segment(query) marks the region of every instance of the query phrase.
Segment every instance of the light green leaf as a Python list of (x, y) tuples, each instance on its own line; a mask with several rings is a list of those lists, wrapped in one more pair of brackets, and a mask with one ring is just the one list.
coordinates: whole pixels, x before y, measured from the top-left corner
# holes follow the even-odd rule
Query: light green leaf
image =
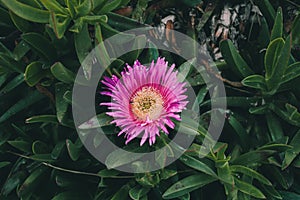
[(1, 0), (4, 5), (6, 6), (13, 12), (20, 17), (25, 19), (29, 21), (41, 23), (47, 23), (49, 20), (49, 12), (44, 10), (39, 9), (20, 2), (16, 0)]

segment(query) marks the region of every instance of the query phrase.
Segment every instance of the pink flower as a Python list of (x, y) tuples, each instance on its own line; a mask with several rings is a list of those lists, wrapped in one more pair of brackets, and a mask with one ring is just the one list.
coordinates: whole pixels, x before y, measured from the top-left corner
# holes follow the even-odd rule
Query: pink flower
[(177, 71), (174, 71), (175, 65), (168, 67), (168, 62), (165, 62), (164, 58), (158, 58), (156, 63), (152, 62), (150, 67), (144, 66), (137, 60), (132, 67), (128, 65), (122, 73), (120, 79), (113, 75), (112, 78), (105, 77), (101, 82), (106, 86), (104, 91), (100, 93), (112, 97), (112, 102), (101, 103), (100, 106), (107, 106), (111, 111), (106, 113), (115, 119), (110, 123), (115, 123), (121, 130), (118, 135), (125, 134), (126, 144), (139, 135), (143, 134), (140, 145), (143, 145), (148, 138), (150, 145), (154, 144), (160, 130), (167, 134), (168, 132), (166, 125), (173, 130), (175, 126), (171, 119), (181, 120), (179, 113), (186, 108), (188, 101), (186, 101), (187, 97), (184, 93), (186, 92), (185, 83), (178, 82)]

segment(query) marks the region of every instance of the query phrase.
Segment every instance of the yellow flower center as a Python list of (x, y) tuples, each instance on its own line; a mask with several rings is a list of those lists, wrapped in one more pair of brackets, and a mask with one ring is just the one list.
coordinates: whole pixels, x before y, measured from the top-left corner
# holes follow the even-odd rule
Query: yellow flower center
[(131, 110), (136, 117), (141, 120), (146, 121), (147, 119), (152, 120), (156, 120), (160, 115), (163, 109), (163, 106), (164, 102), (162, 97), (160, 93), (154, 88), (150, 86), (146, 86), (136, 92), (131, 99)]

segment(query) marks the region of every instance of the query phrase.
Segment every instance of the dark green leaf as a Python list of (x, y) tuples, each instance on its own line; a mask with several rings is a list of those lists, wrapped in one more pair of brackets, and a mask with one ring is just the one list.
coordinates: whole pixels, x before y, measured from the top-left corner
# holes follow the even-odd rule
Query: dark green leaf
[(241, 173), (251, 177), (258, 180), (259, 181), (264, 184), (271, 186), (273, 184), (270, 181), (261, 174), (254, 170), (250, 168), (240, 165), (232, 165), (234, 166), (230, 166), (231, 171)]
[(267, 89), (267, 87), (266, 82), (264, 77), (260, 75), (252, 75), (250, 76), (249, 76), (242, 80), (242, 84), (245, 86), (257, 89), (264, 91), (268, 90)]
[(245, 61), (240, 55), (236, 49), (233, 44), (230, 40), (223, 40), (220, 44), (220, 48), (226, 62), (237, 75), (242, 78), (243, 78), (251, 75), (255, 73), (250, 69)]
[(45, 97), (37, 91), (33, 91), (33, 92), (28, 93), (28, 95), (22, 99), (20, 100), (8, 109), (0, 118), (0, 123), (3, 122), (12, 116), (25, 109), (33, 104), (34, 104), (43, 98)]
[(271, 41), (272, 41), (277, 38), (281, 38), (282, 37), (283, 27), (283, 18), (282, 9), (280, 6), (277, 11), (277, 12), (273, 28), (271, 34)]
[(22, 35), (22, 39), (31, 46), (34, 51), (40, 56), (43, 58), (44, 58), (49, 61), (53, 61), (55, 60), (57, 56), (57, 52), (54, 47), (50, 42), (50, 41), (40, 34), (33, 32), (29, 33), (27, 33)]
[(25, 80), (30, 87), (31, 85), (31, 87), (37, 84), (47, 73), (47, 71), (43, 69), (44, 64), (38, 61), (37, 62), (33, 62), (29, 64), (26, 68), (24, 76), (25, 76)]
[(187, 155), (183, 155), (178, 159), (186, 165), (190, 167), (206, 174), (215, 177), (217, 177), (216, 173), (207, 165), (199, 160)]
[(204, 174), (198, 174), (196, 175), (192, 175), (180, 180), (170, 187), (164, 192), (163, 197), (165, 199), (173, 199), (177, 197), (179, 197), (192, 191), (202, 187), (217, 180), (217, 179), (212, 177), (212, 176)]

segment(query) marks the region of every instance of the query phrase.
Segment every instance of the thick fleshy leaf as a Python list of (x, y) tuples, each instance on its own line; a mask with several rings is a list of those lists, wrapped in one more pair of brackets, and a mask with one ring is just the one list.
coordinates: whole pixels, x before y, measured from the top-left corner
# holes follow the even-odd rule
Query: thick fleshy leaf
[(299, 155), (300, 151), (300, 145), (299, 147), (300, 141), (300, 129), (294, 136), (289, 144), (290, 145), (294, 148), (288, 150), (285, 152), (285, 156), (282, 167), (283, 169), (287, 168), (298, 155)]
[(281, 38), (282, 37), (283, 29), (283, 16), (282, 9), (280, 6), (277, 11), (277, 12), (273, 28), (271, 34), (271, 41), (272, 41), (277, 38)]
[(6, 6), (13, 12), (20, 17), (21, 17), (29, 21), (41, 23), (47, 23), (49, 20), (49, 13), (48, 11), (39, 9), (28, 5), (20, 2), (16, 0), (2, 0), (2, 3)]
[(212, 176), (204, 174), (195, 174), (197, 175), (192, 175), (180, 180), (170, 187), (164, 192), (163, 197), (165, 199), (173, 199), (177, 197), (179, 197), (204, 186), (217, 180), (217, 179), (212, 177)]
[(51, 71), (54, 76), (59, 80), (65, 83), (73, 83), (75, 79), (75, 74), (64, 66), (62, 63), (58, 62), (51, 66)]
[(28, 95), (22, 99), (20, 100), (8, 109), (0, 118), (0, 123), (3, 122), (12, 116), (16, 114), (26, 108), (37, 102), (43, 98), (45, 97), (37, 91), (33, 91), (33, 92), (28, 93)]
[(266, 74), (266, 78), (270, 78), (271, 75), (279, 56), (284, 45), (284, 41), (282, 38), (278, 38), (270, 42), (267, 48), (266, 54), (265, 55), (264, 62)]
[(186, 165), (192, 168), (202, 172), (206, 174), (210, 175), (214, 177), (217, 177), (216, 173), (207, 165), (199, 160), (187, 155), (183, 155), (178, 159)]
[(239, 180), (240, 179), (235, 179), (235, 187), (242, 192), (249, 195), (259, 199), (264, 199), (266, 198), (264, 194), (257, 188), (254, 186), (250, 184)]
[(42, 35), (38, 33), (32, 32), (31, 33), (27, 33), (22, 35), (22, 39), (30, 46), (31, 46), (32, 50), (33, 50), (41, 57), (49, 61), (53, 61), (55, 60), (57, 56), (57, 52), (56, 50), (49, 40), (47, 39)]
[(43, 68), (45, 64), (42, 63), (37, 61), (38, 62), (33, 62), (29, 64), (26, 68), (24, 76), (25, 76), (25, 80), (30, 87), (31, 85), (31, 87), (37, 84), (47, 73), (47, 71), (43, 69)]
[(232, 165), (234, 166), (230, 166), (230, 170), (234, 172), (236, 172), (244, 174), (258, 180), (259, 181), (264, 184), (271, 186), (273, 184), (270, 181), (261, 174), (254, 170), (250, 168), (240, 165)]
[(266, 82), (264, 77), (260, 75), (252, 75), (250, 76), (249, 76), (242, 80), (242, 84), (245, 86), (257, 89), (264, 91), (268, 90), (267, 89), (267, 87)]
[(223, 56), (226, 62), (237, 75), (242, 78), (252, 75), (254, 73), (251, 68), (250, 69), (248, 65), (246, 62), (241, 56), (236, 49), (233, 44), (232, 41), (228, 40), (223, 40), (220, 44), (220, 48)]

